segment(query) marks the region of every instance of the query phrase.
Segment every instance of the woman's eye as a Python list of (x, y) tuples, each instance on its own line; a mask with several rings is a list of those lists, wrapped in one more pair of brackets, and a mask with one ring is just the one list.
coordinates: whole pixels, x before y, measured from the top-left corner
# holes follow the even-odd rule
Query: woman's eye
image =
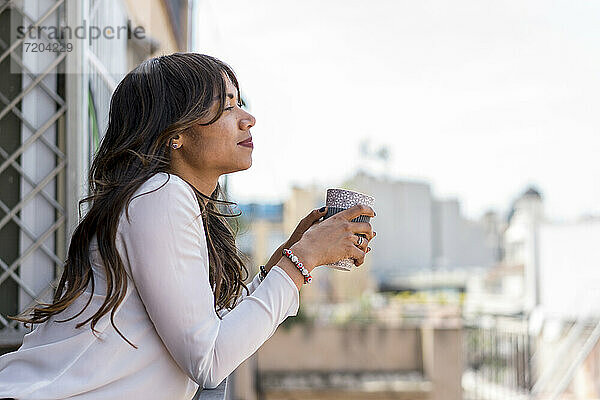
[(230, 110), (234, 108), (234, 106), (228, 106), (230, 107), (225, 107), (224, 110)]

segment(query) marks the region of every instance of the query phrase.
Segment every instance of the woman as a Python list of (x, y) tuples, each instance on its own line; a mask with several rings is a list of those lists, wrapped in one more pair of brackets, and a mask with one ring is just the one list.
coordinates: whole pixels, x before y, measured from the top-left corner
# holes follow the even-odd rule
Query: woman
[[(41, 324), (25, 336), (20, 350), (0, 356), (0, 396), (20, 399), (191, 399), (199, 386), (213, 389), (264, 343), (287, 317), (297, 315), (300, 289), (306, 281), (302, 271), (281, 249), (290, 249), (307, 270), (345, 258), (354, 258), (357, 266), (362, 264), (373, 233), (369, 223), (348, 222), (359, 215), (375, 216), (371, 207), (357, 206), (320, 222), (325, 210), (315, 210), (302, 220), (289, 240), (275, 252), (266, 266), (267, 276), (256, 275), (248, 286), (242, 282), (249, 276), (227, 222), (216, 206), (222, 195), (218, 180), (221, 175), (248, 169), (252, 163), (251, 128), (255, 123), (254, 117), (242, 109), (238, 81), (228, 65), (210, 56), (189, 53), (179, 53), (148, 60), (129, 73), (119, 84), (112, 97), (107, 131), (90, 169), (89, 180), (92, 195), (79, 202), (94, 202), (72, 235), (65, 267), (52, 304), (36, 307), (30, 317), (12, 318), (23, 322)], [(357, 233), (366, 234), (366, 240), (358, 239)]]

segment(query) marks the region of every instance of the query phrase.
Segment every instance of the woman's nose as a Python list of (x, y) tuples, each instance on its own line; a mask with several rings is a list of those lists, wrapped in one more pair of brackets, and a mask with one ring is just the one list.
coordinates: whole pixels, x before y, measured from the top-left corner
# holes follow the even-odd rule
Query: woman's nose
[(246, 112), (244, 117), (240, 120), (240, 128), (243, 130), (247, 130), (254, 126), (256, 122), (255, 118), (251, 114)]

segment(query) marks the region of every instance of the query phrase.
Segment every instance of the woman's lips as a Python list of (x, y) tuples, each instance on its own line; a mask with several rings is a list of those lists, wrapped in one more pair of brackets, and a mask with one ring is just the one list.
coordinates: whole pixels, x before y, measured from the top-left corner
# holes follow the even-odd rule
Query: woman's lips
[(247, 141), (238, 143), (238, 145), (242, 146), (247, 147), (253, 148), (253, 143), (250, 139), (250, 141)]

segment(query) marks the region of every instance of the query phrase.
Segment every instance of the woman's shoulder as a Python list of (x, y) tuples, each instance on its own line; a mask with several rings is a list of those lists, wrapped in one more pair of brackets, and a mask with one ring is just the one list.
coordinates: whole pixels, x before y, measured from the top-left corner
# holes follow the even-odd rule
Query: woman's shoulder
[[(162, 212), (167, 213), (174, 208), (184, 208), (190, 211), (199, 214), (200, 210), (195, 193), (188, 183), (177, 175), (165, 172), (158, 172), (146, 180), (134, 193), (126, 204), (130, 215), (135, 211), (142, 212), (149, 211), (153, 216)], [(121, 214), (125, 214), (124, 209)]]
[(158, 172), (153, 175), (144, 182), (136, 191), (133, 195), (131, 199), (147, 196), (151, 194), (156, 193), (154, 197), (167, 196), (182, 196), (194, 199), (196, 198), (193, 190), (186, 181), (177, 175), (165, 172)]

